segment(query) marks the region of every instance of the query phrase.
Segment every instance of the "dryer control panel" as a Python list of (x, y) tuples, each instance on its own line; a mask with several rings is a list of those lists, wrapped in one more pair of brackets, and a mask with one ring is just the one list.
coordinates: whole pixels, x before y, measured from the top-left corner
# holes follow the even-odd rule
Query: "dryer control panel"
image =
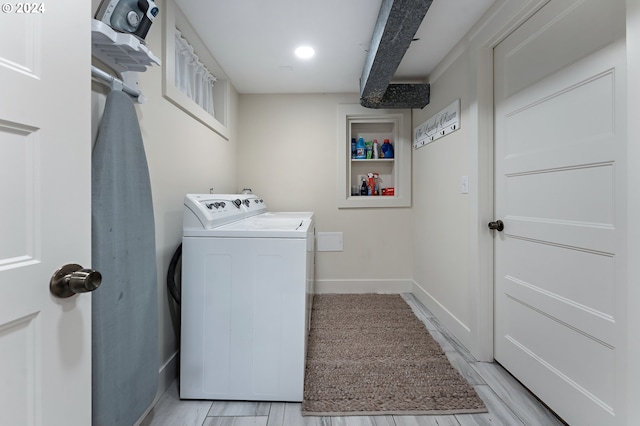
[(185, 207), (184, 212), (183, 225), (184, 229), (211, 229), (252, 216), (263, 213), (267, 211), (267, 207), (263, 200), (254, 194), (187, 194), (184, 203)]

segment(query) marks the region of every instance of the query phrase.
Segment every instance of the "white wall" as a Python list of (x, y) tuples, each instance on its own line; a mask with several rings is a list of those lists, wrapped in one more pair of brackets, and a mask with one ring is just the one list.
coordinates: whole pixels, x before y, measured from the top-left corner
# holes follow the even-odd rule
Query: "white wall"
[[(152, 66), (145, 72), (139, 74), (139, 85), (147, 99), (147, 103), (136, 106), (147, 158), (151, 181), (155, 217), (158, 287), (158, 305), (160, 324), (159, 336), (160, 396), (176, 374), (178, 345), (174, 306), (166, 290), (166, 277), (169, 262), (182, 237), (183, 198), (186, 193), (208, 193), (211, 186), (217, 192), (236, 192), (236, 145), (237, 93), (232, 87), (229, 113), (230, 141), (225, 140), (162, 97), (162, 67)], [(94, 140), (108, 89), (98, 83), (92, 83), (92, 127)], [(147, 46), (158, 58), (162, 57), (162, 24), (159, 18), (152, 26), (146, 39)], [(92, 15), (97, 9), (101, 0), (92, 0)], [(161, 12), (164, 2), (158, 2)]]
[(469, 345), (471, 326), (469, 266), (470, 262), (470, 229), (469, 225), (470, 209), (469, 194), (462, 194), (460, 188), (461, 176), (471, 176), (471, 145), (473, 138), (469, 124), (469, 90), (468, 79), (469, 63), (468, 50), (464, 50), (454, 61), (444, 74), (431, 83), (431, 95), (430, 104), (422, 110), (413, 110), (413, 126), (418, 126), (457, 99), (461, 100), (460, 129), (449, 134), (413, 152), (414, 209), (412, 226), (416, 236), (413, 243), (415, 257), (413, 275), (416, 286), (415, 293), (446, 325), (465, 345)]
[(316, 278), (318, 291), (355, 292), (367, 291), (394, 292), (410, 290), (413, 231), (409, 225), (412, 215), (410, 208), (354, 209), (338, 209), (336, 205), (337, 145), (336, 140), (338, 132), (337, 105), (341, 103), (359, 103), (358, 94), (260, 95), (242, 95), (239, 100), (238, 157), (238, 186), (250, 188), (266, 200), (271, 210), (307, 210), (316, 212), (317, 228), (318, 232), (339, 231), (344, 233), (344, 252), (319, 252), (316, 256)]

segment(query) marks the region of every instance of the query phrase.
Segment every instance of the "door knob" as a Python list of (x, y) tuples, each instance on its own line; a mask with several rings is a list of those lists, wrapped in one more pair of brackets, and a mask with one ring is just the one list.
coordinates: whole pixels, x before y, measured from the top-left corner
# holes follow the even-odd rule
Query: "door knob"
[(100, 272), (90, 269), (85, 269), (81, 266), (77, 264), (66, 264), (57, 270), (53, 275), (50, 282), (50, 289), (51, 293), (60, 298), (67, 298), (72, 296), (77, 293), (81, 293), (93, 291), (100, 286), (102, 279)]
[(503, 221), (499, 220), (491, 222), (488, 223), (488, 228), (492, 230), (503, 231), (504, 227), (504, 225)]

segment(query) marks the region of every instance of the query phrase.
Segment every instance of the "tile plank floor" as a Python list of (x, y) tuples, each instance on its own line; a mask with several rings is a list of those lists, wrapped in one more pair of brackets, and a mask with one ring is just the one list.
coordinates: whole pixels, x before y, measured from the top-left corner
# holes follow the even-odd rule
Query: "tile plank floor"
[(564, 424), (498, 364), (479, 362), (461, 345), (412, 294), (403, 294), (404, 298), (435, 339), (439, 342), (450, 361), (473, 386), (488, 408), (488, 413), (430, 416), (359, 416), (337, 417), (305, 417), (301, 415), (300, 403), (179, 400), (176, 380), (168, 389), (157, 404), (142, 422), (140, 426), (489, 426), (551, 426)]

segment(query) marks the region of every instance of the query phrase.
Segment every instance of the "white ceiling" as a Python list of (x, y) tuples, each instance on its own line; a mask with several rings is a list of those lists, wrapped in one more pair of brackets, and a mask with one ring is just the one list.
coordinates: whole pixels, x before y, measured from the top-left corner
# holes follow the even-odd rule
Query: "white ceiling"
[[(377, 0), (175, 0), (238, 91), (244, 93), (358, 93), (360, 77), (381, 2)], [(424, 82), (428, 75), (491, 5), (495, 0), (434, 0), (416, 36), (419, 40), (412, 43), (396, 73), (394, 81)], [(317, 53), (311, 60), (298, 60), (292, 51), (301, 44), (312, 45)]]

